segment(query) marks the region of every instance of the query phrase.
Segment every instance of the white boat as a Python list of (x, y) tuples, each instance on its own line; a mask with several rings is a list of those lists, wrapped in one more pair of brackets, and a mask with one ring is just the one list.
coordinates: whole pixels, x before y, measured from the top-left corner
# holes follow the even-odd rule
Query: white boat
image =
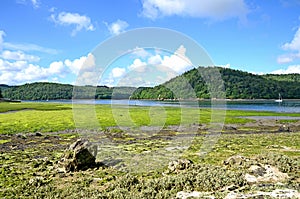
[(275, 100), (275, 102), (279, 102), (279, 103), (283, 101), (280, 93), (279, 94), (279, 99)]

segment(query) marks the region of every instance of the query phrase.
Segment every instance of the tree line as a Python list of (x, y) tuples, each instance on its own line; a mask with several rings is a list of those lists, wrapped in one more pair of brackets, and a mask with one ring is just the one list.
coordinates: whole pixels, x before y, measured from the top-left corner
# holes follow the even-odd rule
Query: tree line
[(131, 94), (135, 89), (131, 87), (120, 87), (116, 88), (104, 86), (75, 86), (67, 84), (52, 83), (40, 82), (36, 82), (38, 83), (33, 83), (16, 86), (10, 86), (4, 85), (0, 86), (4, 98), (15, 100), (49, 100), (70, 99), (74, 98), (81, 99), (89, 99), (93, 98), (98, 99), (128, 99)]
[(181, 75), (174, 78), (163, 84), (153, 87), (146, 87), (137, 89), (131, 98), (138, 99), (182, 99), (197, 98), (201, 99), (218, 98), (241, 99), (273, 99), (278, 98), (279, 93), (286, 99), (300, 99), (300, 74), (275, 75), (271, 74), (263, 75), (258, 75), (228, 68), (214, 67), (199, 67), (186, 72)]
[(160, 85), (153, 87), (141, 87), (137, 88), (131, 87), (119, 87), (95, 86), (75, 86), (68, 84), (50, 83), (42, 82), (26, 84), (19, 86), (11, 86), (0, 84), (0, 97), (16, 100), (47, 100), (70, 99), (74, 98), (83, 99), (89, 99), (93, 98), (98, 99), (153, 99), (157, 100), (170, 99), (193, 99), (197, 98), (202, 99), (218, 98), (241, 99), (273, 99), (278, 98), (279, 93), (286, 99), (300, 99), (300, 74), (274, 75), (275, 74), (257, 75), (233, 69), (217, 67), (198, 67), (186, 72)]

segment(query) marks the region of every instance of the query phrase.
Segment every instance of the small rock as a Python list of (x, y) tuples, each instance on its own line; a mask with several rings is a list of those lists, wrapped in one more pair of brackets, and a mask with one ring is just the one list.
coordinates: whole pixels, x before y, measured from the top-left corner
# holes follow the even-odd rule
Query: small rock
[(226, 130), (231, 131), (235, 131), (238, 129), (236, 127), (232, 126), (224, 126), (223, 129)]
[(257, 183), (257, 178), (254, 176), (247, 173), (246, 175), (245, 173), (245, 179), (249, 184), (253, 184)]
[(225, 165), (230, 166), (238, 166), (242, 165), (246, 162), (250, 160), (245, 157), (240, 155), (236, 155), (231, 157), (230, 157), (222, 163)]
[(179, 159), (181, 160), (177, 160), (169, 162), (168, 168), (169, 172), (178, 172), (179, 170), (183, 170), (187, 169), (191, 166), (192, 162), (192, 161), (185, 159)]
[(31, 178), (29, 181), (29, 184), (36, 186), (39, 186), (43, 184), (44, 182), (44, 178), (40, 176), (36, 176), (38, 177)]
[(39, 132), (37, 132), (36, 131), (35, 136), (41, 136), (43, 135)]
[(27, 137), (23, 134), (16, 134), (16, 137), (19, 138), (23, 139), (27, 139)]
[(285, 125), (281, 125), (278, 130), (280, 132), (290, 132), (291, 131), (289, 126)]

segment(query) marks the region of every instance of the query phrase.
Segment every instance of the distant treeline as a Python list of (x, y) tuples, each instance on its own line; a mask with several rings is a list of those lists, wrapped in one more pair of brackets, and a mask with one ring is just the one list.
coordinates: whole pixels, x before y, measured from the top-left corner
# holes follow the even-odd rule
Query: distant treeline
[(131, 94), (135, 89), (131, 87), (122, 87), (114, 88), (103, 86), (99, 86), (95, 87), (91, 86), (73, 86), (68, 84), (50, 83), (39, 82), (37, 83), (26, 84), (19, 86), (14, 86), (0, 85), (1, 92), (4, 98), (16, 100), (47, 100), (70, 99), (74, 98), (87, 99), (93, 98), (98, 99), (112, 99), (110, 98), (119, 99), (128, 99)]
[[(181, 75), (174, 78), (163, 84), (153, 87), (145, 87), (137, 89), (132, 96), (133, 99), (179, 99), (198, 98), (206, 99), (214, 97), (225, 97), (220, 93), (214, 93), (223, 89), (226, 98), (233, 99), (273, 99), (278, 98), (279, 93), (286, 99), (300, 99), (300, 74), (293, 74), (275, 75), (271, 74), (263, 75), (258, 75), (228, 68), (214, 67), (200, 67), (197, 69), (193, 69)], [(215, 75), (218, 70), (220, 75)]]
[[(156, 99), (186, 99), (195, 98), (204, 99), (225, 97), (231, 99), (274, 99), (278, 98), (279, 93), (286, 99), (300, 99), (300, 74), (272, 75), (274, 74), (261, 75), (257, 75), (237, 70), (218, 67), (200, 67), (197, 69), (193, 69), (162, 84), (154, 87), (142, 87), (138, 88), (130, 87), (124, 87), (90, 86), (73, 86), (68, 84), (48, 83), (34, 83), (17, 86), (0, 85), (0, 97), (16, 100), (49, 100), (66, 99), (79, 98), (84, 99), (88, 98), (103, 99)], [(225, 92), (218, 92), (222, 90)]]

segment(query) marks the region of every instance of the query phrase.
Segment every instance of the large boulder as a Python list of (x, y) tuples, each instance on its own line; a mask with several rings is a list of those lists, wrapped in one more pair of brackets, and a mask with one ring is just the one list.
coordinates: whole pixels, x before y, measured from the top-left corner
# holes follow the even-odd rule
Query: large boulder
[(58, 166), (59, 164), (59, 171), (64, 172), (70, 172), (82, 170), (85, 170), (96, 166), (96, 161), (95, 163), (97, 152), (97, 146), (93, 146), (88, 140), (80, 139), (77, 140), (77, 141), (70, 145), (70, 147), (65, 151), (60, 160)]

